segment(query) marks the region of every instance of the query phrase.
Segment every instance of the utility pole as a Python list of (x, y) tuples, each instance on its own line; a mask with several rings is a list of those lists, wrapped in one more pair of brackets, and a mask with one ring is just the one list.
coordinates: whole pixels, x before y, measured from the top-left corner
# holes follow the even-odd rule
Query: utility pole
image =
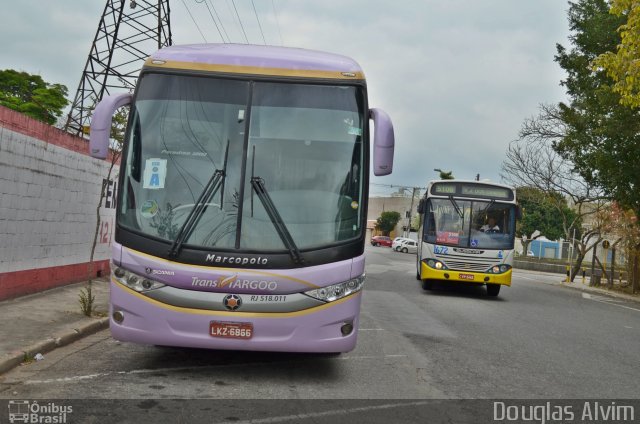
[(412, 190), (411, 202), (407, 217), (408, 221), (406, 228), (407, 228), (405, 235), (406, 238), (410, 238), (411, 227), (411, 223), (412, 213), (414, 201), (416, 195), (416, 191), (420, 189), (420, 187), (413, 187)]
[(132, 91), (135, 86), (138, 75), (145, 59), (158, 49), (172, 44), (170, 21), (169, 0), (106, 0), (105, 7), (97, 29), (75, 97), (64, 128), (67, 132), (81, 136), (89, 126), (91, 111), (104, 96), (115, 92)]

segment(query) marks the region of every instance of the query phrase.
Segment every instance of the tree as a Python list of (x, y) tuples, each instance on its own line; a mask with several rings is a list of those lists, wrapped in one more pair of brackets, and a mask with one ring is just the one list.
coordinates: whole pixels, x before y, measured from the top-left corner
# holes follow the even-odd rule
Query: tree
[(617, 28), (621, 39), (614, 52), (608, 51), (599, 55), (593, 62), (594, 71), (603, 70), (616, 82), (611, 88), (621, 96), (620, 100), (621, 104), (635, 108), (640, 107), (640, 64), (637, 60), (640, 56), (640, 3), (634, 0), (611, 0), (610, 14), (627, 21)]
[[(528, 236), (529, 242), (536, 237), (530, 237), (535, 231), (539, 231), (540, 234), (551, 240), (555, 240), (565, 237), (565, 221), (562, 217), (566, 217), (566, 221), (579, 225), (580, 223), (576, 216), (574, 211), (569, 208), (565, 198), (558, 192), (547, 193), (535, 187), (518, 187), (516, 196), (518, 203), (522, 209), (523, 213), (522, 219), (517, 223), (516, 234), (517, 237)], [(561, 212), (559, 214), (557, 208), (560, 208)], [(526, 251), (528, 246), (524, 246)]]
[(20, 72), (10, 69), (0, 71), (0, 105), (17, 111), (53, 126), (62, 114), (64, 109), (68, 103), (66, 97), (68, 93), (67, 87), (61, 84), (51, 84), (46, 82), (38, 75), (34, 75), (24, 72)]
[(434, 169), (434, 171), (439, 172), (439, 178), (442, 180), (452, 180), (456, 178), (453, 175), (453, 171), (444, 171), (440, 169)]
[[(526, 120), (520, 132), (520, 139), (511, 144), (506, 154), (507, 158), (503, 163), (501, 175), (504, 180), (517, 187), (521, 187), (518, 193), (522, 193), (526, 216), (520, 226), (521, 236), (529, 231), (549, 232), (548, 238), (561, 237), (572, 242), (577, 256), (571, 275), (575, 277), (587, 252), (593, 249), (593, 245), (601, 240), (601, 230), (595, 218), (605, 205), (607, 199), (600, 188), (589, 183), (574, 172), (572, 164), (560, 156), (552, 147), (560, 134), (552, 124), (558, 123), (549, 114), (543, 113), (541, 117)], [(586, 221), (590, 221), (590, 225), (585, 225)]]
[[(555, 144), (556, 151), (572, 162), (575, 170), (588, 182), (599, 186), (624, 209), (630, 209), (634, 216), (640, 216), (640, 169), (637, 165), (637, 159), (640, 155), (640, 109), (634, 102), (636, 80), (637, 58), (638, 20), (639, 7), (635, 1), (611, 1), (613, 13), (609, 13), (609, 3), (604, 0), (582, 0), (570, 4), (569, 18), (573, 48), (569, 51), (558, 44), (556, 60), (567, 73), (567, 79), (561, 83), (566, 86), (570, 104), (559, 103), (558, 110), (566, 134)], [(630, 252), (636, 269), (640, 260), (640, 243)], [(620, 52), (615, 59), (607, 52)], [(617, 85), (616, 78), (621, 81), (624, 74), (624, 83)], [(626, 69), (630, 71), (629, 75), (621, 73)], [(634, 278), (638, 279), (638, 273), (634, 273)]]
[(558, 44), (556, 60), (567, 73), (567, 79), (561, 82), (566, 88), (570, 100), (569, 104), (561, 103), (554, 109), (554, 113), (561, 122), (563, 134), (554, 144), (556, 151), (571, 162), (575, 170), (589, 183), (600, 187), (623, 207), (632, 209), (636, 215), (640, 215), (640, 169), (637, 165), (637, 159), (640, 155), (640, 109), (620, 105), (621, 97), (613, 88), (615, 83), (604, 69), (591, 66), (594, 60), (607, 52), (615, 51), (621, 39), (616, 29), (625, 23), (625, 17), (610, 14), (607, 0), (581, 0), (570, 5), (569, 14), (572, 47), (570, 51)]
[(377, 220), (375, 226), (376, 229), (383, 232), (384, 235), (388, 236), (390, 232), (394, 230), (401, 218), (401, 213), (394, 211), (386, 211), (381, 213), (381, 216)]
[(96, 249), (101, 221), (100, 210), (106, 195), (107, 185), (111, 179), (114, 167), (119, 161), (122, 150), (129, 110), (129, 106), (125, 106), (117, 110), (112, 119), (112, 124), (110, 133), (111, 137), (110, 150), (110, 162), (106, 178), (103, 181), (96, 209), (96, 225), (94, 231), (92, 246), (90, 250), (89, 265), (89, 279), (86, 285), (80, 292), (79, 297), (79, 301), (82, 312), (87, 316), (91, 316), (94, 310), (95, 297), (92, 293), (93, 262)]

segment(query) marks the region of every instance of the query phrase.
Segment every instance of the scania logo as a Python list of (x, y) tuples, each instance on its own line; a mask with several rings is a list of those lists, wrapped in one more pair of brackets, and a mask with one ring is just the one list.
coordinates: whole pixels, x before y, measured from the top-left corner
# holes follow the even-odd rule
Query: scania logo
[(228, 310), (233, 311), (239, 309), (242, 304), (242, 301), (240, 297), (234, 294), (231, 294), (224, 297), (223, 302), (224, 305)]
[(151, 274), (153, 270), (149, 267), (147, 267), (146, 266), (145, 271), (147, 274)]

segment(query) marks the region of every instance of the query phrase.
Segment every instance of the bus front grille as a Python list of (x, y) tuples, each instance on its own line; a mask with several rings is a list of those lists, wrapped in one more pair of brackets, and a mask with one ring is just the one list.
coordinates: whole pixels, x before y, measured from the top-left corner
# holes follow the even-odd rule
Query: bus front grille
[(460, 261), (456, 261), (448, 260), (444, 261), (445, 265), (451, 270), (462, 271), (485, 272), (494, 264), (491, 262), (480, 262)]

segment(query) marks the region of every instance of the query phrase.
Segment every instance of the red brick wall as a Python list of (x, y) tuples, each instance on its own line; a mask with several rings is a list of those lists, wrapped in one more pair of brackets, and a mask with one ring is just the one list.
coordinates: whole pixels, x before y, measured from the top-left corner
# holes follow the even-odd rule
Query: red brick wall
[[(70, 134), (64, 131), (0, 105), (0, 126), (4, 127), (28, 136), (33, 137), (51, 144), (71, 150), (82, 154), (89, 155), (89, 145), (88, 140)], [(111, 153), (106, 160), (111, 163), (112, 158)]]

